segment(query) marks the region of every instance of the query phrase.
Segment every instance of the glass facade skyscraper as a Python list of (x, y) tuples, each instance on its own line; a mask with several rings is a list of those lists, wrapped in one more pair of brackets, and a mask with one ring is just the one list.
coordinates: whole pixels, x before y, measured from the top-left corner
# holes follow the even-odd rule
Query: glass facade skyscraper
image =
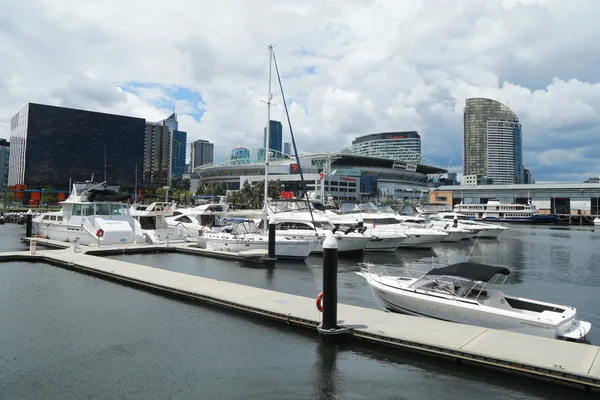
[(494, 100), (483, 98), (472, 98), (466, 100), (466, 105), (464, 110), (463, 131), (463, 174), (491, 178), (495, 184), (506, 184), (523, 183), (523, 158), (521, 125), (517, 116), (505, 105)]
[[(281, 122), (270, 120), (270, 138), (269, 149), (276, 151), (280, 153), (282, 152), (282, 126)], [(263, 148), (267, 148), (266, 139), (267, 131), (266, 126), (264, 129)]]
[(291, 149), (291, 143), (287, 142), (285, 142), (284, 145), (284, 149), (283, 153), (287, 155), (291, 155), (292, 150)]
[(190, 165), (193, 173), (193, 169), (202, 165), (211, 164), (213, 163), (214, 151), (214, 144), (209, 142), (208, 140), (197, 140), (191, 143), (191, 161)]
[(135, 184), (135, 168), (137, 163), (139, 175), (144, 157), (144, 141), (145, 119), (60, 107), (29, 103), (11, 119), (9, 171), (8, 186), (27, 185), (28, 189), (41, 189), (49, 186), (59, 190), (69, 190), (69, 180), (84, 181), (94, 176), (94, 181), (103, 181), (105, 176), (108, 184), (117, 184), (124, 190), (133, 188)]

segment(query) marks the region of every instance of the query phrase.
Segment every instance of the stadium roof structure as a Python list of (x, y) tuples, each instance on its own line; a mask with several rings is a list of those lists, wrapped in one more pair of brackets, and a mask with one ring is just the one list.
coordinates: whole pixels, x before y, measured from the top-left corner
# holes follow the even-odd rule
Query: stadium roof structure
[[(300, 159), (311, 159), (312, 165), (322, 165), (327, 162), (337, 166), (357, 166), (387, 168), (414, 169), (414, 171), (432, 176), (445, 174), (447, 171), (432, 160), (408, 148), (396, 147), (376, 146), (369, 148), (362, 146), (351, 146), (344, 148), (320, 152), (304, 153), (300, 155)], [(241, 150), (233, 153), (222, 162), (200, 166), (195, 169), (200, 170), (213, 167), (219, 167), (264, 164), (265, 160), (265, 148), (242, 148)], [(276, 151), (271, 150), (270, 163), (285, 162), (295, 162), (295, 157)]]

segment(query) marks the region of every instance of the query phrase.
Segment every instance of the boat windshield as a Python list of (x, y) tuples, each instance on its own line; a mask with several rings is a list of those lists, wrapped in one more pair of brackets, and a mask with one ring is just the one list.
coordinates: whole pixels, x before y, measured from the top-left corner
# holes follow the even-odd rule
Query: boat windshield
[(365, 202), (363, 203), (343, 203), (340, 209), (340, 213), (365, 212), (376, 212), (378, 209), (373, 203), (369, 202)]
[(391, 213), (396, 213), (390, 205), (385, 205), (381, 204), (376, 206), (379, 211)]
[[(233, 221), (231, 225), (231, 233), (237, 235), (251, 234), (260, 233), (259, 229), (253, 221), (249, 220), (245, 220), (241, 221)], [(228, 225), (229, 225), (228, 221), (223, 221)]]
[(298, 201), (298, 200), (292, 201), (294, 200), (274, 200), (269, 203), (269, 209), (274, 213), (288, 212), (295, 211), (308, 212), (309, 208), (307, 202), (302, 200)]
[(130, 212), (129, 208), (127, 204), (119, 203), (84, 203), (82, 206), (83, 211), (83, 215), (88, 216), (96, 215), (101, 216), (107, 216), (111, 215), (116, 216), (129, 216)]

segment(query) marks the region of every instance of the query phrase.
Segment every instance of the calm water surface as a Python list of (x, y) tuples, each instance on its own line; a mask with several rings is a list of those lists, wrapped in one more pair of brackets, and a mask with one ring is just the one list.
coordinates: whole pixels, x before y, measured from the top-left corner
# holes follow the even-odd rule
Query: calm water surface
[[(160, 296), (47, 265), (11, 262), (0, 265), (0, 399), (256, 399), (429, 399), (433, 398), (506, 399), (557, 399), (590, 398), (583, 394), (537, 382), (472, 368), (463, 368), (445, 361), (353, 344), (332, 347), (324, 344), (314, 333), (211, 307)], [(600, 309), (598, 262), (600, 232), (542, 228), (518, 227), (497, 241), (440, 245), (433, 251), (404, 251), (391, 255), (366, 255), (365, 260), (422, 266), (426, 262), (462, 261), (472, 249), (471, 259), (509, 266), (514, 271), (505, 290), (529, 297), (567, 303), (591, 312)], [(278, 264), (273, 268), (252, 266), (184, 255), (158, 254), (113, 257), (137, 263), (312, 297), (321, 290), (321, 259), (312, 257), (305, 263)], [(355, 274), (357, 260), (340, 260), (339, 291), (340, 301), (375, 308), (377, 304), (365, 282)], [(0, 252), (26, 248), (15, 236), (25, 228), (21, 226), (0, 225)], [(599, 331), (591, 340), (600, 342)]]

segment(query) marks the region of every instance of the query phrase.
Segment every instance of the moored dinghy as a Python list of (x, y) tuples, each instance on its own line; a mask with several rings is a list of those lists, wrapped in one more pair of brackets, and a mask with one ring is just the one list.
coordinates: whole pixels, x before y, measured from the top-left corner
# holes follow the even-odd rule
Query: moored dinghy
[(433, 268), (428, 272), (417, 276), (408, 272), (403, 276), (393, 276), (372, 272), (373, 264), (362, 264), (363, 271), (356, 273), (367, 280), (375, 295), (389, 310), (418, 316), (424, 316), (449, 321), (546, 337), (583, 341), (590, 330), (592, 324), (577, 319), (576, 308), (513, 296), (509, 296), (491, 286), (502, 277), (502, 285), (511, 272), (506, 268), (468, 262), (463, 262), (439, 268)]

